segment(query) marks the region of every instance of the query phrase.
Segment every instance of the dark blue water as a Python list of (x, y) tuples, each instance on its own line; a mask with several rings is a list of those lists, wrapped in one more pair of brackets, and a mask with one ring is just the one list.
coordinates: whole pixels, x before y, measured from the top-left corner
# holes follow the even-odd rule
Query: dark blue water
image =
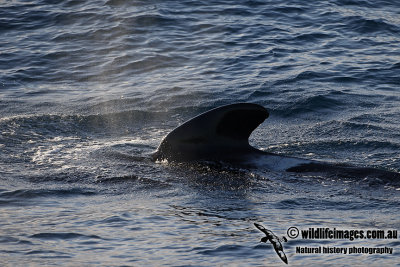
[[(270, 111), (270, 118), (251, 136), (251, 143), (258, 148), (279, 154), (400, 171), (400, 5), (396, 0), (264, 1), (126, 1), (122, 0), (76, 1), (15, 1), (1, 1), (0, 8), (0, 266), (51, 266), (55, 265), (88, 266), (92, 265), (115, 266), (173, 265), (178, 266), (267, 266), (283, 264), (270, 245), (258, 243), (263, 234), (253, 227), (253, 222), (260, 222), (278, 235), (285, 235), (288, 228), (325, 227), (347, 229), (400, 229), (400, 181), (383, 181), (370, 176), (364, 179), (339, 178), (212, 165), (155, 163), (150, 160), (150, 155), (169, 131), (187, 119), (219, 105), (241, 102), (250, 102), (262, 105)], [(399, 240), (312, 240), (290, 239), (283, 247), (291, 265), (349, 264), (382, 266), (398, 264)], [(392, 247), (395, 254), (331, 254), (297, 254), (296, 246), (339, 246)]]

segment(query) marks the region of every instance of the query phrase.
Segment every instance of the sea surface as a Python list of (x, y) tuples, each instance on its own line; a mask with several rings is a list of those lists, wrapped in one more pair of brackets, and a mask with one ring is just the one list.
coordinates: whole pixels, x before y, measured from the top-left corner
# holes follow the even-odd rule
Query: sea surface
[[(242, 102), (257, 103), (267, 108), (271, 116), (251, 135), (251, 144), (259, 149), (283, 155), (376, 168), (400, 172), (400, 2), (396, 0), (379, 0), (277, 1), (127, 0), (1, 0), (0, 5), (0, 266), (284, 266), (271, 244), (259, 242), (263, 234), (252, 225), (257, 221), (277, 235), (289, 238), (282, 246), (291, 266), (351, 265), (364, 266), (400, 266), (400, 239), (308, 240), (288, 237), (287, 230), (292, 226), (301, 229), (316, 228), (400, 230), (400, 181), (383, 181), (374, 177), (356, 178), (337, 178), (320, 174), (298, 174), (262, 169), (249, 169), (221, 164), (152, 162), (151, 155), (167, 133), (191, 117), (221, 105)], [(392, 254), (299, 253), (295, 247), (356, 247), (387, 247), (394, 249)]]

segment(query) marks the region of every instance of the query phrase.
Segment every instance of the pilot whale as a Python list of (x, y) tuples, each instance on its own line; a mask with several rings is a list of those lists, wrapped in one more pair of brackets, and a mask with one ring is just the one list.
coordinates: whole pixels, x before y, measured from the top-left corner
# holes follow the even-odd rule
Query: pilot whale
[(252, 147), (249, 143), (249, 137), (254, 130), (269, 117), (268, 110), (258, 104), (246, 103), (238, 103), (218, 107), (201, 114), (187, 121), (170, 132), (162, 141), (157, 150), (152, 156), (154, 161), (185, 162), (203, 161), (210, 162), (225, 162), (242, 166), (254, 167), (258, 168), (262, 167), (272, 171), (280, 171), (302, 173), (325, 173), (339, 177), (369, 177), (378, 178), (388, 181), (400, 180), (400, 173), (393, 172), (379, 169), (364, 167), (357, 167), (344, 164), (335, 164), (322, 162), (320, 161), (280, 155), (263, 151)]

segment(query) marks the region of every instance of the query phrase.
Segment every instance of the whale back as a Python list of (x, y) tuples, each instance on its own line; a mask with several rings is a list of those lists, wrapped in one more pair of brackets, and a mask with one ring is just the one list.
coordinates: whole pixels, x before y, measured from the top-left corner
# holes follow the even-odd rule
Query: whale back
[(245, 153), (254, 150), (249, 144), (248, 139), (250, 135), (269, 115), (268, 111), (260, 105), (247, 103), (237, 103), (216, 108), (199, 115), (177, 127), (164, 138), (153, 157), (156, 160), (181, 161), (206, 160), (225, 159), (239, 153)]

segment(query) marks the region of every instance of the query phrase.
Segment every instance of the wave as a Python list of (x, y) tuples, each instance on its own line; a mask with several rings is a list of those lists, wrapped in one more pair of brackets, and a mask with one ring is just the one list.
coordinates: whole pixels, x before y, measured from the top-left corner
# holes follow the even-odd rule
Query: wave
[(72, 239), (102, 239), (102, 238), (96, 235), (87, 235), (76, 233), (70, 232), (66, 232), (64, 233), (40, 233), (31, 235), (30, 238), (48, 240), (54, 240), (59, 239), (63, 240)]
[(374, 1), (368, 0), (334, 0), (336, 1), (332, 1), (338, 6), (352, 6), (365, 7), (374, 9), (387, 8), (398, 7), (397, 3), (398, 4), (395, 0), (378, 0)]
[(323, 210), (327, 209), (332, 210), (373, 210), (379, 207), (395, 206), (398, 205), (398, 202), (384, 199), (380, 199), (372, 198), (367, 201), (364, 199), (348, 201), (347, 199), (342, 200), (334, 199), (308, 198), (300, 197), (291, 199), (283, 200), (276, 203), (276, 208), (281, 209), (290, 209), (313, 210), (317, 208)]
[(37, 203), (47, 199), (48, 198), (57, 198), (64, 199), (69, 197), (86, 196), (92, 196), (98, 194), (94, 191), (80, 188), (73, 188), (71, 189), (19, 189), (11, 191), (5, 191), (0, 192), (0, 206), (11, 206), (9, 205), (23, 206), (36, 205)]
[(342, 21), (347, 25), (343, 28), (351, 30), (355, 32), (363, 34), (374, 33), (378, 32), (383, 33), (397, 34), (400, 32), (400, 28), (398, 26), (390, 24), (383, 19), (368, 19), (363, 17), (357, 16), (349, 16), (351, 17), (347, 17)]

